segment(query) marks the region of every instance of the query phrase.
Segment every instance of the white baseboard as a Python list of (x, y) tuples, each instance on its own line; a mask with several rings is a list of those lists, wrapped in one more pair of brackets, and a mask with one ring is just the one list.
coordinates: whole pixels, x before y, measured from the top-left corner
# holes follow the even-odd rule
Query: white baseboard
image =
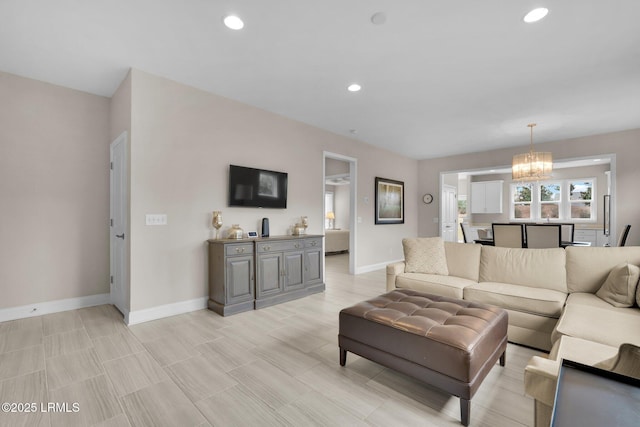
[(48, 314), (105, 304), (111, 304), (110, 294), (106, 293), (60, 300), (36, 303), (22, 306), (0, 309), (0, 322), (38, 316)]
[(395, 263), (396, 262), (403, 261), (403, 259), (399, 259), (397, 260), (393, 260), (387, 261), (380, 263), (374, 264), (358, 267), (356, 267), (355, 272), (355, 274), (361, 274), (378, 270), (385, 268), (389, 264)]
[(128, 325), (132, 325), (158, 319), (208, 308), (207, 307), (208, 297), (203, 297), (201, 298), (153, 307), (147, 309), (132, 311), (125, 315), (125, 323)]

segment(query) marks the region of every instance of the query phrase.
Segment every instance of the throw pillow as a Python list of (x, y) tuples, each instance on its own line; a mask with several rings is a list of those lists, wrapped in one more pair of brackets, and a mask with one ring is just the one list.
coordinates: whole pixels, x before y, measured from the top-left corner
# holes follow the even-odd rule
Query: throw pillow
[(444, 240), (440, 237), (433, 238), (416, 238), (410, 239), (406, 238), (402, 240), (405, 258), (405, 272), (410, 273), (422, 273), (442, 275), (449, 275), (444, 245)]
[(610, 272), (606, 280), (596, 294), (600, 298), (616, 307), (632, 307), (636, 298), (636, 290), (640, 274), (640, 267), (627, 263), (622, 263), (613, 268)]

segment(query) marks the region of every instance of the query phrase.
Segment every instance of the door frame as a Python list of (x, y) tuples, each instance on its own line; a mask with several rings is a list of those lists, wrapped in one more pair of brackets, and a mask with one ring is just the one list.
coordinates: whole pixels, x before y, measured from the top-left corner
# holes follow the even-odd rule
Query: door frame
[[(350, 193), (349, 196), (350, 213), (349, 220), (349, 273), (353, 275), (356, 269), (357, 252), (357, 248), (356, 244), (357, 240), (357, 202), (357, 158), (355, 158), (332, 152), (324, 151), (323, 152), (322, 196), (322, 216), (324, 225), (325, 200), (326, 164), (326, 159), (333, 159), (343, 161), (349, 163), (349, 177), (350, 181), (349, 188)], [(323, 270), (324, 272), (324, 263)]]

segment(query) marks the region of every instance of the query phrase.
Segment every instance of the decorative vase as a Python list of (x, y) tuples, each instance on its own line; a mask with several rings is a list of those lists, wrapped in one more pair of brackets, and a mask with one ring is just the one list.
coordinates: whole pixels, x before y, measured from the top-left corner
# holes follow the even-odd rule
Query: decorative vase
[(229, 232), (228, 237), (230, 239), (242, 239), (243, 237), (244, 232), (242, 228), (237, 224), (233, 224)]
[(219, 239), (219, 230), (222, 226), (223, 224), (222, 215), (221, 211), (213, 211), (212, 225), (216, 230), (216, 235), (215, 240)]

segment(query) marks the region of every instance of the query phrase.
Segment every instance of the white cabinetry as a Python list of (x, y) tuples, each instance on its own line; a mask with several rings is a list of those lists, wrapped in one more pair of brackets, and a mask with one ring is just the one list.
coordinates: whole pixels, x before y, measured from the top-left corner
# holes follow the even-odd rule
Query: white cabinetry
[(503, 213), (503, 207), (502, 199), (503, 191), (503, 180), (495, 181), (473, 182), (471, 184), (471, 214), (488, 213)]
[(603, 230), (599, 229), (575, 229), (574, 234), (574, 241), (579, 242), (589, 242), (593, 246), (603, 246), (608, 243), (611, 244), (610, 238), (607, 236), (605, 236)]

